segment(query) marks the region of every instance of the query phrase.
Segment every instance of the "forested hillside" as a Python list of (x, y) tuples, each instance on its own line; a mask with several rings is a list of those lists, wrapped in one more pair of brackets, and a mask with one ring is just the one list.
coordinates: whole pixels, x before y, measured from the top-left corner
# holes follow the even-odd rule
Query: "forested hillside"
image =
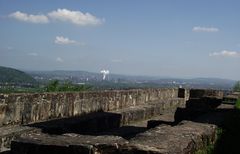
[(5, 84), (5, 83), (16, 84), (25, 84), (29, 83), (34, 84), (36, 83), (36, 80), (34, 78), (27, 74), (19, 70), (11, 68), (5, 67), (0, 66), (0, 83)]

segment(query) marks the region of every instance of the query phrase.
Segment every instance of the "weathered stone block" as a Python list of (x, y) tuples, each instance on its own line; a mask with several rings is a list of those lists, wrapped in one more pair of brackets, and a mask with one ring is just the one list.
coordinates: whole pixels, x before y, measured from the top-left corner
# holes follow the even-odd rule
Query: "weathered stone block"
[(223, 97), (223, 93), (224, 95), (223, 91), (219, 90), (203, 89), (191, 89), (190, 92), (190, 98), (197, 98), (208, 97), (212, 97), (222, 99)]
[(175, 154), (177, 153), (182, 154), (193, 153), (197, 150), (207, 145), (207, 143), (211, 143), (215, 142), (216, 136), (216, 126), (214, 125), (208, 124), (196, 123), (188, 121), (184, 121), (179, 125), (173, 127), (169, 126), (159, 126), (142, 133), (131, 139), (129, 144), (122, 148), (122, 153), (126, 154), (130, 153), (163, 154)]
[(119, 149), (122, 145), (126, 144), (129, 142), (118, 136), (89, 136), (73, 134), (67, 134), (59, 136), (54, 135), (40, 134), (28, 134), (30, 135), (23, 136), (13, 141), (11, 147), (12, 151), (11, 149), (12, 154), (41, 154), (45, 153), (58, 154), (70, 154), (68, 153), (75, 154), (79, 153), (84, 154), (109, 154), (118, 153)]
[(6, 127), (1, 127), (0, 130), (0, 152), (3, 151), (8, 150), (10, 148), (10, 144), (12, 140), (24, 134), (27, 134), (33, 132), (38, 132), (39, 130), (35, 128), (28, 127), (22, 126), (4, 126)]

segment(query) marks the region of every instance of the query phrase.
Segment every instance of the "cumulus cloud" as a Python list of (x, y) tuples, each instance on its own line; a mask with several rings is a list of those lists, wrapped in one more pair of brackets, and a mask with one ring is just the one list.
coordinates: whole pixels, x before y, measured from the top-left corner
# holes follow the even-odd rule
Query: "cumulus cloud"
[(193, 27), (192, 31), (195, 32), (217, 32), (220, 30), (218, 28), (214, 27), (206, 27), (196, 26), (194, 27)]
[(77, 44), (77, 41), (69, 39), (69, 38), (61, 36), (56, 36), (55, 41), (54, 41), (56, 44), (65, 45), (73, 44)]
[(20, 12), (21, 11), (17, 11), (15, 12), (10, 14), (9, 17), (12, 18), (16, 19), (16, 20), (32, 23), (40, 23), (44, 24), (49, 22), (49, 20), (47, 16), (41, 14), (37, 15), (28, 14)]
[(80, 11), (73, 11), (66, 9), (58, 9), (55, 11), (51, 11), (53, 12), (48, 13), (48, 16), (52, 19), (60, 21), (69, 22), (73, 23), (74, 24), (82, 26), (93, 25), (98, 25), (103, 23), (105, 21), (102, 19), (100, 19), (96, 17), (89, 13), (83, 13)]
[(68, 22), (78, 25), (83, 26), (95, 25), (99, 25), (103, 23), (104, 21), (104, 19), (100, 19), (89, 13), (84, 13), (80, 11), (74, 11), (66, 9), (59, 9), (46, 13), (46, 15), (42, 14), (40, 14), (36, 15), (24, 13), (19, 11), (14, 12), (8, 15), (11, 18), (21, 21), (32, 23), (48, 23), (53, 20), (57, 21)]
[(61, 63), (65, 61), (60, 57), (58, 57), (57, 56), (56, 61)]
[(209, 54), (209, 56), (218, 57), (216, 56), (227, 57), (240, 57), (240, 52), (234, 51), (222, 50), (224, 51), (218, 52), (214, 52)]

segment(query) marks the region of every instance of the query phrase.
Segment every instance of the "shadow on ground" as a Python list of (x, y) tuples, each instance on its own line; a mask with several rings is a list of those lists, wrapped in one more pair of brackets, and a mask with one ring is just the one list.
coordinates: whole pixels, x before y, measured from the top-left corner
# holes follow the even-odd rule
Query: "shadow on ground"
[(218, 132), (219, 132), (217, 140), (214, 146), (211, 150), (207, 149), (207, 150), (198, 154), (239, 154), (240, 152), (240, 110), (233, 107), (233, 105), (221, 104), (221, 100), (210, 98), (203, 98), (199, 99), (192, 99), (188, 101), (185, 108), (178, 108), (174, 116), (175, 119), (174, 122), (152, 120), (148, 122), (148, 128), (152, 128), (160, 124), (165, 124), (173, 126), (179, 124), (183, 120), (187, 120), (196, 122), (214, 124), (218, 126)]
[(222, 126), (220, 126), (222, 132), (219, 137), (216, 143), (213, 154), (239, 154), (240, 152), (240, 145), (239, 147), (240, 141), (240, 111), (236, 109), (233, 109), (225, 120)]
[(214, 124), (218, 126), (220, 130), (222, 130), (215, 145), (213, 150), (208, 153), (225, 154), (240, 154), (240, 149), (239, 145), (240, 141), (240, 111), (236, 109), (231, 106), (221, 104), (222, 99), (210, 98), (202, 98), (198, 99), (191, 99), (187, 101), (186, 108), (178, 108), (175, 113), (174, 118), (174, 122), (165, 121), (161, 120), (150, 120), (147, 127), (125, 126), (121, 126), (122, 120), (122, 116), (121, 114), (105, 112), (97, 112), (78, 117), (69, 118), (53, 120), (45, 122), (37, 123), (28, 126), (40, 128), (44, 133), (61, 135), (67, 133), (73, 133), (85, 135), (109, 135), (120, 136), (126, 139), (130, 139), (138, 134), (156, 126), (164, 124), (173, 126), (178, 124), (183, 120), (187, 120), (196, 122)]
[(59, 135), (69, 133), (74, 133), (84, 135), (111, 135), (120, 136), (126, 139), (133, 137), (137, 134), (146, 131), (146, 127), (125, 126), (121, 126), (122, 116), (121, 114), (105, 112), (100, 111), (98, 112), (92, 113), (85, 115), (77, 117), (67, 118), (52, 120), (44, 122), (36, 123), (28, 125), (28, 126), (33, 127), (40, 128), (44, 134), (45, 133)]

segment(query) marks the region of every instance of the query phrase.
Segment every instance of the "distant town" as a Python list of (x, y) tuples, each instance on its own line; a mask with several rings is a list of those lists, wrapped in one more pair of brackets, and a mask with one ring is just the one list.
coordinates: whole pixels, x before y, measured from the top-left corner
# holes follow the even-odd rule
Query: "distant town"
[(90, 72), (84, 71), (66, 71), (62, 70), (54, 71), (28, 71), (22, 72), (24, 71), (16, 70), (11, 68), (1, 67), (1, 73), (0, 84), (1, 88), (6, 87), (22, 87), (26, 88), (31, 87), (38, 86), (42, 87), (52, 81), (57, 80), (60, 84), (69, 83), (76, 85), (86, 85), (91, 86), (93, 90), (122, 89), (147, 88), (177, 87), (184, 88), (195, 88), (212, 89), (227, 90), (231, 90), (234, 85), (237, 82), (233, 80), (214, 78), (197, 78), (189, 79), (173, 78), (169, 78), (145, 76), (131, 76), (125, 75), (113, 74), (108, 70), (102, 70), (97, 73)]

